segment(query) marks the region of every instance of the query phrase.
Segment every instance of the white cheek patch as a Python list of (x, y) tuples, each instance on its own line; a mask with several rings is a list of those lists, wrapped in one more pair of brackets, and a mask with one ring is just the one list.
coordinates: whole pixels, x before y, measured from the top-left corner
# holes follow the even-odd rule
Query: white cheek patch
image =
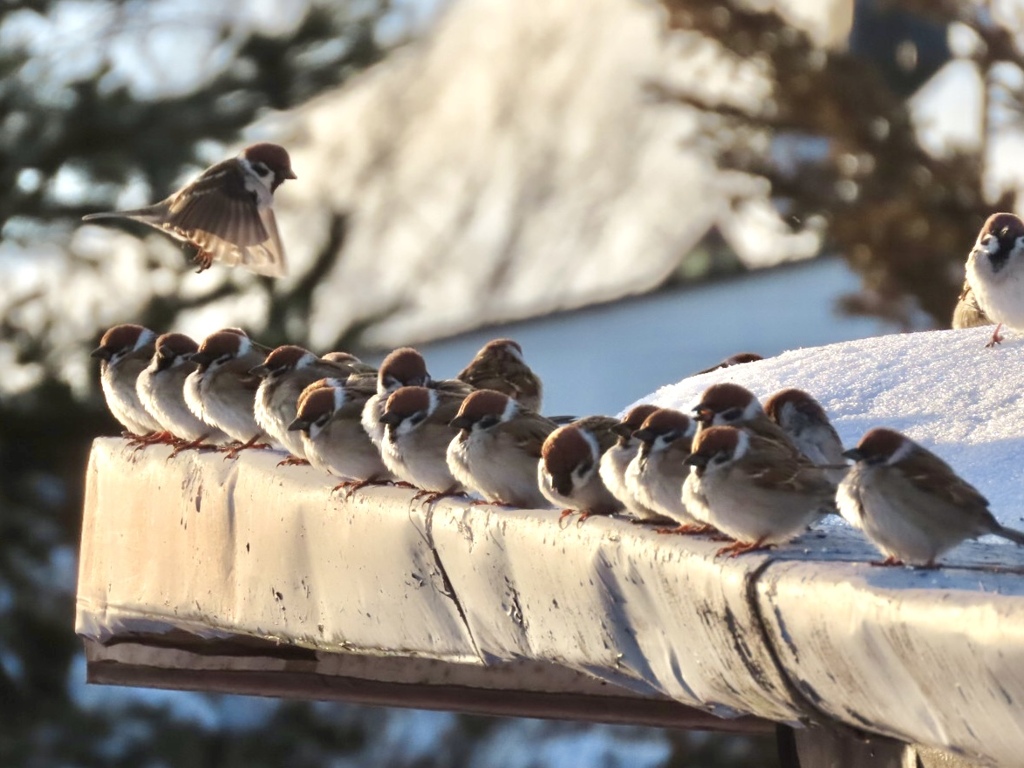
[(750, 438), (746, 431), (742, 430), (738, 430), (738, 438), (736, 447), (733, 453), (733, 459), (738, 460), (745, 456), (749, 450), (750, 442)]
[(138, 339), (133, 347), (132, 351), (137, 351), (156, 339), (156, 334), (152, 331), (148, 329), (144, 329), (139, 335)]
[(413, 432), (423, 421), (416, 422), (412, 421), (415, 414), (411, 414), (411, 415), (403, 419), (398, 424), (395, 428), (395, 432), (396, 436), (404, 436)]
[(246, 336), (240, 336), (239, 350), (236, 356), (241, 357), (247, 354), (252, 348), (252, 342), (250, 338)]
[(519, 411), (519, 405), (517, 401), (509, 397), (508, 400), (501, 416), (501, 422), (507, 422), (513, 418)]
[(748, 422), (764, 412), (760, 403), (757, 399), (752, 399), (745, 408), (743, 412), (743, 420)]
[(905, 439), (898, 449), (887, 459), (885, 463), (887, 466), (891, 466), (901, 461), (906, 457), (914, 450), (915, 446), (913, 442)]
[(307, 352), (299, 358), (295, 366), (295, 370), (307, 367), (315, 363), (318, 358), (310, 352)]

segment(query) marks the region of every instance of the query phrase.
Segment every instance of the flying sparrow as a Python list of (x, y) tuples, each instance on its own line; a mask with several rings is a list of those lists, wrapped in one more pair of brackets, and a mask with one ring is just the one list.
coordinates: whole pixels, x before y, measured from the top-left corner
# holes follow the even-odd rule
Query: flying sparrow
[(962, 300), (969, 289), (980, 312), (997, 324), (990, 340), (986, 346), (994, 346), (1002, 341), (1001, 329), (1004, 324), (1015, 330), (1024, 330), (1024, 266), (1021, 262), (1024, 257), (1024, 222), (1013, 213), (998, 213), (991, 215), (982, 228), (966, 262), (966, 285)]
[(768, 417), (782, 428), (799, 451), (815, 465), (827, 467), (826, 475), (837, 485), (846, 474), (847, 468), (841, 440), (820, 403), (805, 391), (794, 388), (787, 388), (773, 394), (764, 402), (764, 409)]
[(537, 466), (544, 440), (558, 425), (503, 393), (487, 389), (474, 391), (463, 402), (451, 426), (461, 431), (451, 440), (447, 450), (447, 461), (453, 477), (467, 488), (482, 495), (487, 502), (526, 508), (546, 508), (550, 505), (537, 484)]
[(590, 416), (557, 428), (548, 435), (542, 446), (541, 458), (537, 466), (537, 480), (541, 492), (554, 505), (563, 508), (562, 519), (576, 511), (581, 512), (578, 524), (592, 515), (608, 515), (620, 510), (623, 506), (607, 489), (600, 475), (600, 461), (604, 453), (615, 444), (618, 436), (614, 430), (621, 424), (617, 419), (601, 416)]
[(215, 259), (231, 266), (239, 264), (256, 273), (276, 277), (286, 274), (285, 256), (272, 207), (274, 190), (287, 179), (295, 179), (286, 150), (275, 143), (259, 143), (248, 146), (236, 156), (210, 167), (189, 184), (157, 204), (136, 210), (96, 213), (83, 217), (84, 222), (118, 217), (135, 220), (166, 232), (175, 238), (199, 248), (196, 257), (200, 272), (209, 268)]
[(186, 449), (227, 442), (229, 438), (222, 431), (203, 422), (190, 410), (185, 400), (184, 388), (187, 377), (198, 367), (190, 358), (199, 348), (198, 344), (188, 336), (178, 333), (165, 333), (155, 340), (155, 351), (148, 367), (142, 371), (137, 380), (137, 391), (143, 406), (163, 430), (174, 436), (180, 443), (174, 453)]
[(345, 487), (351, 492), (365, 485), (394, 479), (383, 463), (378, 451), (362, 428), (360, 417), (368, 395), (345, 385), (339, 386), (315, 382), (301, 394), (297, 415), (287, 428), (301, 437), (304, 454), (312, 466), (324, 472), (340, 477), (344, 481), (335, 489)]
[(734, 544), (721, 548), (718, 553), (734, 555), (786, 542), (799, 534), (821, 515), (822, 508), (828, 507), (834, 497), (834, 486), (821, 468), (815, 466), (802, 455), (775, 441), (735, 427), (723, 426), (704, 429), (695, 437), (692, 454), (684, 461), (692, 470), (683, 485), (683, 501), (693, 514), (734, 540)]
[(456, 377), (476, 389), (490, 389), (506, 394), (522, 404), (526, 408), (539, 413), (542, 403), (542, 381), (525, 362), (522, 349), (518, 342), (510, 339), (497, 339), (489, 342), (480, 350), (474, 358)]
[(693, 375), (700, 375), (721, 369), (751, 362), (755, 362), (764, 359), (760, 354), (748, 352), (739, 352), (723, 360), (719, 363), (709, 368), (703, 370)]
[(600, 475), (607, 489), (638, 522), (666, 522), (665, 518), (654, 510), (644, 506), (632, 492), (626, 482), (626, 472), (627, 468), (638, 452), (642, 442), (633, 437), (633, 433), (640, 428), (646, 418), (659, 408), (652, 404), (641, 404), (632, 408), (613, 430), (617, 436), (617, 442), (602, 454), (600, 465)]
[(184, 393), (188, 408), (203, 422), (222, 431), (239, 445), (228, 452), (228, 458), (233, 458), (241, 450), (258, 445), (268, 437), (256, 422), (254, 412), (255, 395), (261, 380), (249, 371), (264, 360), (268, 350), (252, 341), (247, 335), (236, 329), (225, 329), (209, 335), (190, 358), (198, 367), (186, 378)]
[(704, 392), (699, 403), (694, 409), (695, 418), (699, 423), (698, 432), (710, 426), (735, 426), (740, 427), (766, 438), (776, 440), (796, 451), (795, 445), (785, 431), (767, 416), (761, 404), (753, 393), (738, 384), (727, 382), (721, 382), (710, 386)]
[(706, 530), (682, 502), (682, 485), (689, 471), (683, 461), (689, 456), (696, 425), (686, 414), (673, 409), (659, 408), (649, 415), (632, 437), (640, 442), (639, 450), (626, 468), (625, 481), (628, 490), (638, 501), (641, 507), (676, 522), (678, 527), (663, 532), (696, 533)]
[(965, 540), (991, 533), (1024, 546), (1024, 533), (1001, 525), (990, 512), (988, 502), (980, 492), (957, 475), (951, 467), (936, 455), (900, 433), (886, 428), (873, 428), (866, 433), (855, 448), (845, 452), (855, 463), (838, 489), (837, 502), (842, 517), (862, 531), (887, 557), (880, 565), (909, 564), (933, 568), (936, 558)]
[(133, 324), (115, 325), (105, 332), (98, 346), (90, 355), (101, 360), (101, 386), (109, 411), (125, 429), (128, 436), (138, 441), (162, 431), (162, 427), (145, 409), (137, 391), (137, 379), (149, 363), (153, 355), (156, 333), (142, 326)]
[(464, 491), (463, 487), (454, 477), (447, 463), (447, 448), (459, 430), (451, 425), (465, 398), (454, 392), (420, 386), (404, 386), (394, 391), (388, 398), (380, 419), (385, 433), (379, 449), (385, 464), (394, 475), (432, 495), (445, 495)]
[(385, 357), (377, 371), (376, 392), (369, 398), (362, 416), (362, 422), (364, 427), (374, 444), (380, 447), (384, 438), (385, 426), (381, 418), (390, 395), (404, 386), (425, 387), (442, 390), (463, 398), (472, 391), (472, 387), (458, 380), (433, 380), (428, 373), (425, 360), (418, 351), (410, 347), (404, 347), (394, 350)]
[(282, 445), (299, 461), (304, 460), (303, 441), (299, 432), (290, 430), (289, 426), (296, 417), (298, 398), (305, 388), (317, 380), (330, 377), (345, 378), (355, 370), (354, 366), (360, 362), (357, 358), (334, 362), (323, 360), (304, 348), (294, 345), (283, 345), (270, 352), (261, 364), (253, 367), (250, 373), (261, 378), (255, 401), (255, 419), (261, 429)]

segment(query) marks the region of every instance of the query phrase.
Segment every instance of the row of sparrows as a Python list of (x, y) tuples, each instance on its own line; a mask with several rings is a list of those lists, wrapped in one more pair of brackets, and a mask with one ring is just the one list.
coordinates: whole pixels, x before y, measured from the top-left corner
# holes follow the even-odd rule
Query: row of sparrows
[[(174, 441), (179, 449), (225, 444), (230, 456), (247, 447), (274, 443), (291, 453), (290, 463), (305, 462), (342, 479), (350, 490), (370, 482), (406, 482), (431, 498), (472, 492), (487, 502), (528, 508), (557, 507), (581, 517), (625, 511), (641, 522), (676, 523), (662, 532), (720, 532), (734, 542), (719, 551), (733, 555), (789, 541), (825, 514), (837, 510), (887, 554), (887, 562), (932, 565), (937, 557), (963, 540), (990, 533), (1024, 544), (1024, 534), (1001, 526), (989, 512), (987, 500), (938, 457), (897, 432), (879, 427), (866, 433), (854, 450), (846, 451), (819, 402), (801, 389), (784, 389), (761, 403), (752, 392), (734, 383), (716, 383), (706, 390), (691, 414), (646, 404), (634, 407), (621, 419), (594, 415), (562, 424), (540, 414), (542, 386), (514, 340), (490, 341), (454, 380), (432, 380), (422, 356), (412, 348), (393, 350), (376, 370), (347, 353), (335, 352), (320, 357), (298, 346), (263, 348), (238, 329), (220, 330), (198, 344), (182, 334), (157, 335), (138, 325), (119, 325), (107, 331), (94, 355), (102, 359), (102, 385), (110, 410), (140, 444)], [(754, 355), (738, 355), (723, 366), (758, 358)]]

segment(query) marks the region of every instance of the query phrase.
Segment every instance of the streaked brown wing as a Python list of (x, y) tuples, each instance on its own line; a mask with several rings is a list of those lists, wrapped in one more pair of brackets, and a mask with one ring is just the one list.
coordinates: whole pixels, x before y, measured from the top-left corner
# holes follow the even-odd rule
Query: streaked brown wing
[(816, 467), (789, 445), (751, 435), (752, 449), (756, 447), (758, 459), (745, 459), (744, 467), (753, 484), (771, 490), (782, 489), (804, 493), (819, 493), (827, 497), (832, 495), (833, 487), (822, 470)]
[(915, 452), (904, 457), (900, 463), (900, 469), (907, 478), (927, 488), (930, 493), (959, 507), (972, 507), (988, 508), (988, 501), (978, 490), (957, 475), (951, 467), (935, 455), (922, 452)]
[(171, 199), (165, 228), (212, 255), (214, 259), (232, 266), (240, 264), (257, 273), (278, 276), (285, 274), (285, 257), (272, 208), (258, 208), (255, 194), (245, 188), (241, 172), (233, 161), (226, 161), (209, 169), (192, 184)]

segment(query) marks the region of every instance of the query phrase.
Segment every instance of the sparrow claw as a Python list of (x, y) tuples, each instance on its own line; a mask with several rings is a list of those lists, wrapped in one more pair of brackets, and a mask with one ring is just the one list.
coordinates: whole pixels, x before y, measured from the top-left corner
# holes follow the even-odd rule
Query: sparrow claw
[(421, 489), (413, 496), (412, 503), (419, 501), (421, 505), (428, 508), (437, 503), (441, 498), (456, 497), (465, 497), (466, 493), (457, 491), (453, 487), (443, 491), (429, 491)]
[(765, 549), (771, 546), (763, 543), (764, 539), (760, 539), (754, 542), (743, 542), (735, 541), (730, 545), (721, 548), (716, 552), (715, 557), (726, 555), (733, 558), (739, 555), (758, 550)]
[(225, 460), (232, 460), (236, 459), (241, 451), (248, 449), (254, 449), (258, 450), (267, 449), (271, 447), (269, 443), (262, 443), (258, 442), (260, 435), (256, 435), (245, 443), (221, 449), (225, 451)]
[(1002, 327), (1002, 323), (999, 323), (994, 330), (990, 339), (986, 344), (986, 348), (993, 348), (1004, 340), (1005, 337), (1000, 333)]
[(278, 462), (277, 467), (285, 466), (307, 466), (311, 463), (307, 459), (294, 456), (290, 456)]
[(207, 270), (212, 266), (213, 260), (213, 254), (200, 248), (196, 254), (194, 260), (198, 264), (198, 268), (195, 274), (199, 274)]

